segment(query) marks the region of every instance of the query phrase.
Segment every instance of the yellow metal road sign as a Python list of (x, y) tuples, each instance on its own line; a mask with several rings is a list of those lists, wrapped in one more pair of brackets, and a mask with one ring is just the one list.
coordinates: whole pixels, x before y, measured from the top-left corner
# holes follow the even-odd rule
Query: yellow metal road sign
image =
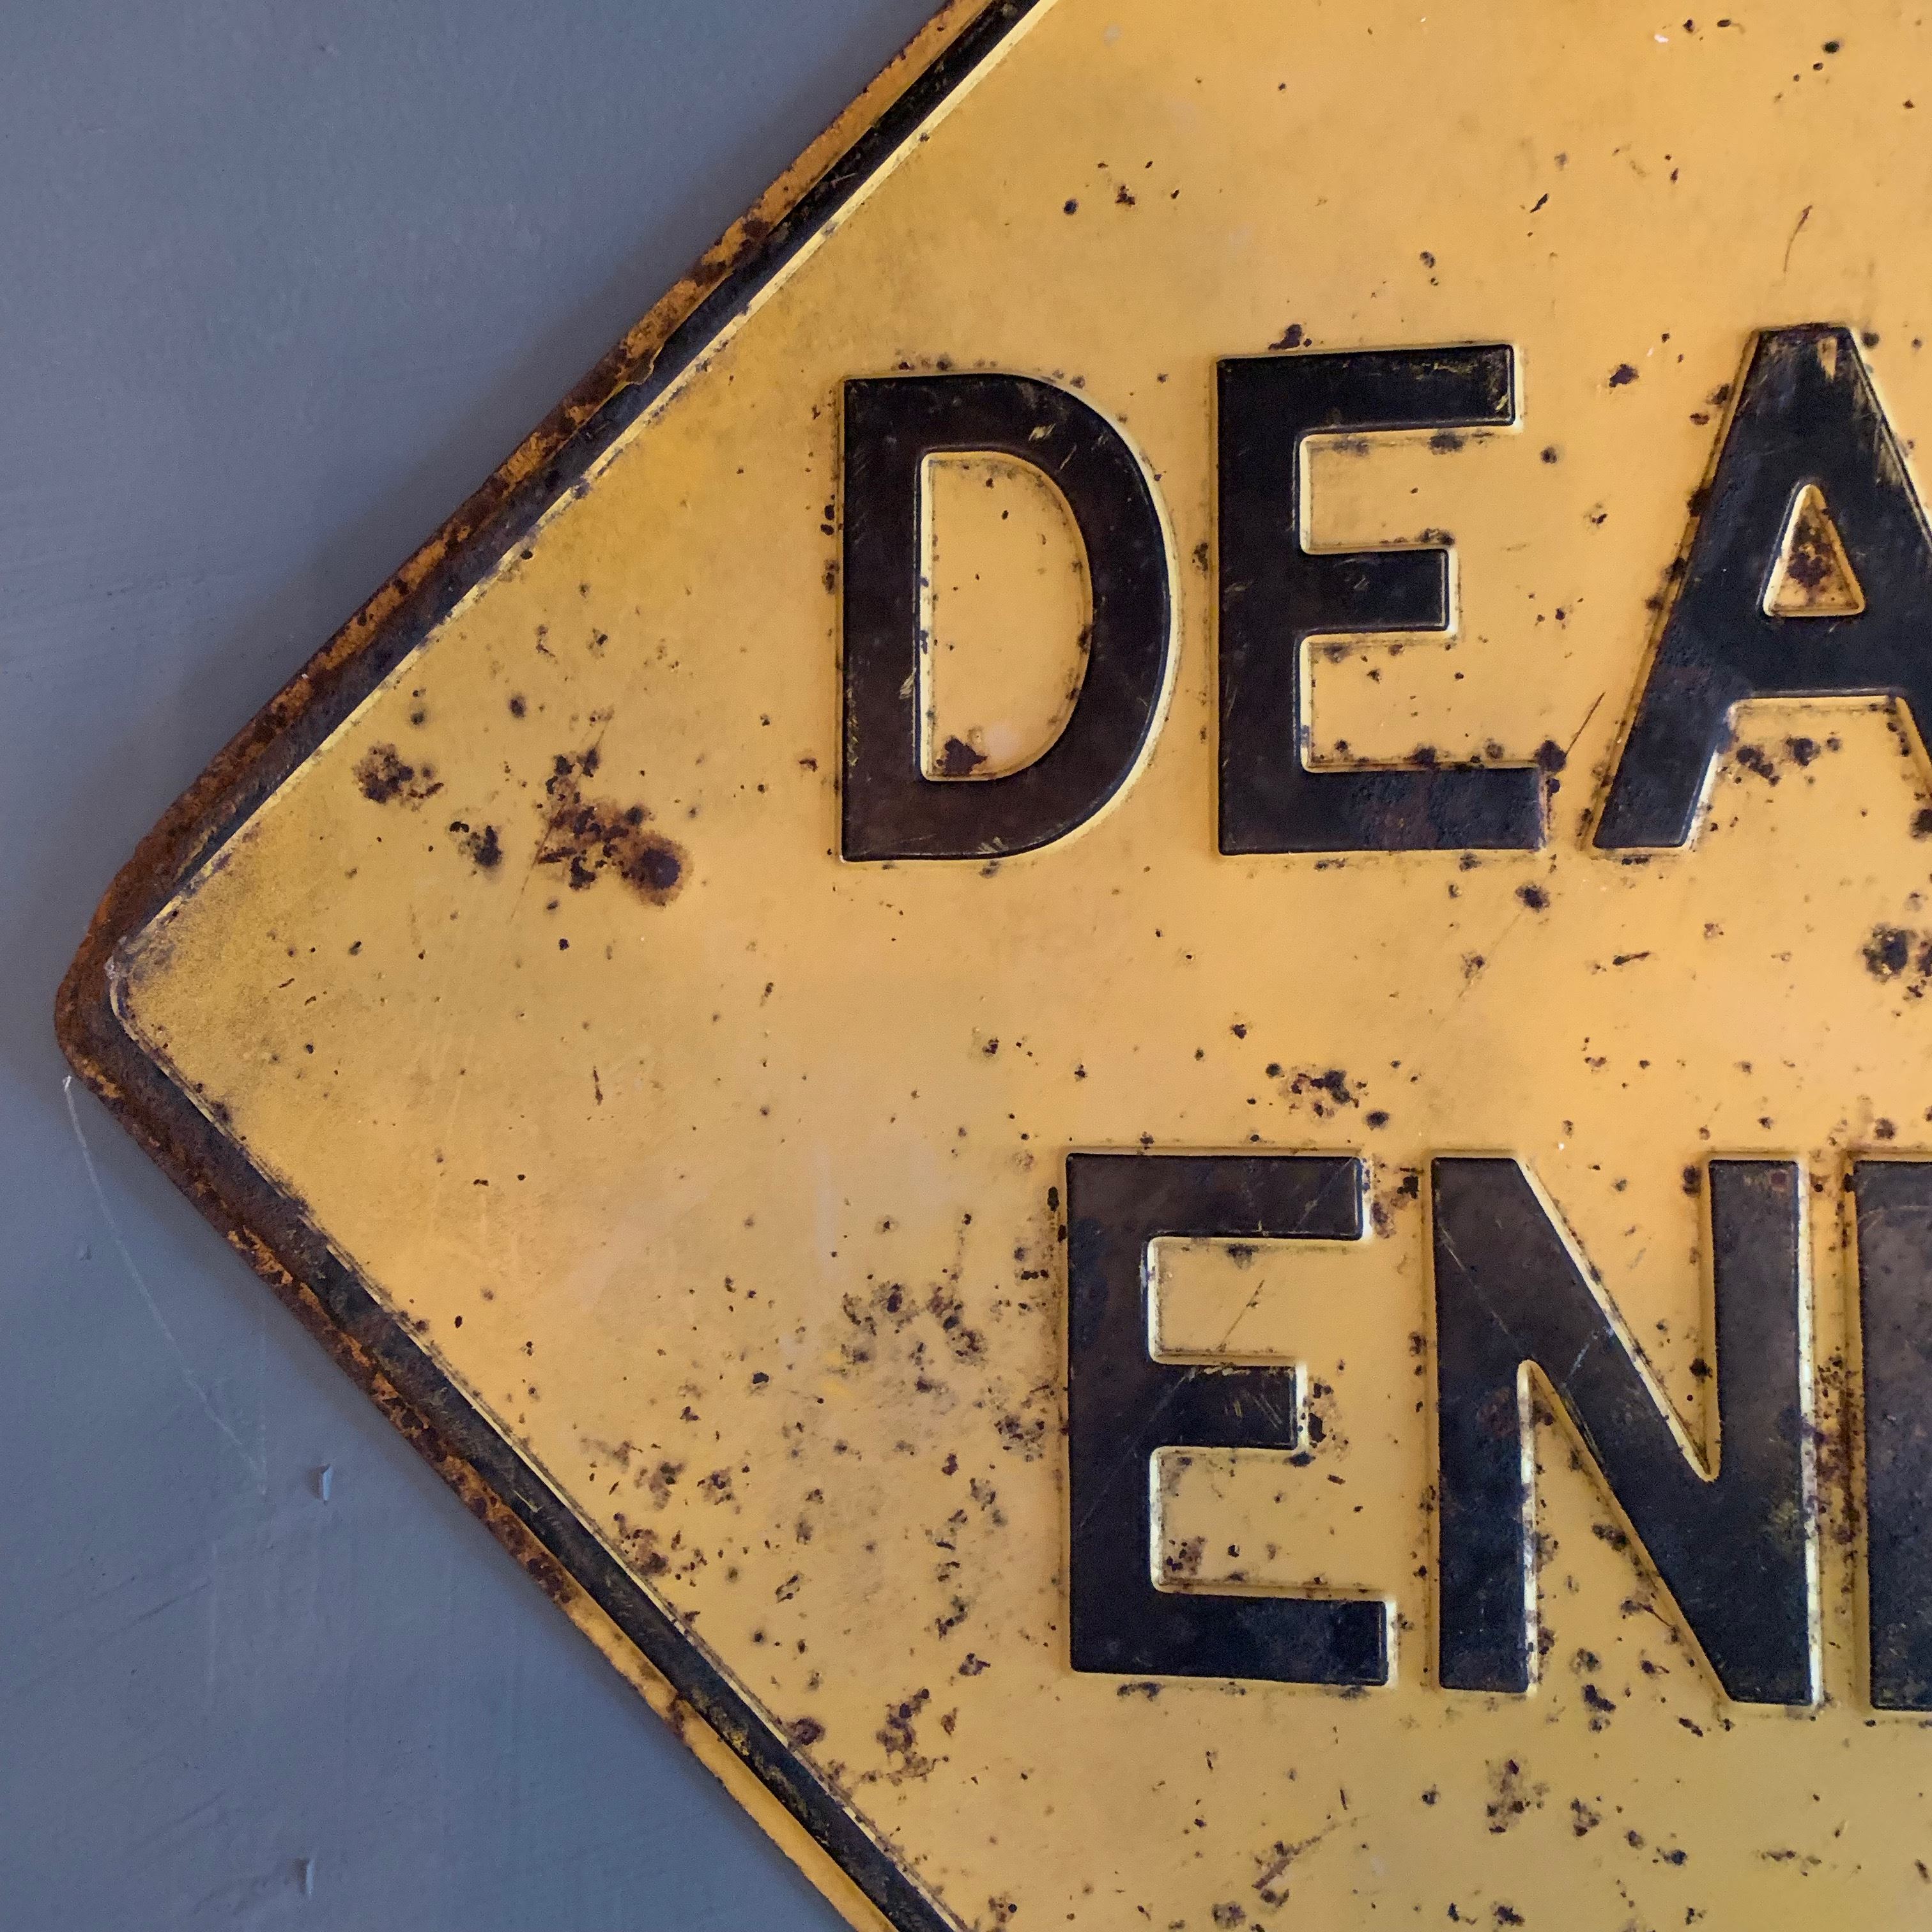
[(1932, 427), (1932, 40), (1911, 15), (1870, 2), (1676, 19), (1621, 4), (1002, 3), (944, 17), (226, 752), (116, 881), (62, 994), (74, 1061), (566, 1609), (862, 1925), (993, 1928), (1904, 1926), (1932, 1919), (1932, 542), (1910, 452)]

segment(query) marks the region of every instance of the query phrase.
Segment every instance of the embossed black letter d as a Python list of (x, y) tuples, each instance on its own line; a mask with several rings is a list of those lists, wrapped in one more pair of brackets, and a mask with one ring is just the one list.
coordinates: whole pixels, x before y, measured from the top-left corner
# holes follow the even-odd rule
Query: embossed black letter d
[[(1165, 535), (1146, 474), (1119, 432), (1081, 398), (1048, 383), (1010, 374), (961, 374), (849, 380), (844, 387), (842, 856), (850, 860), (986, 857), (1042, 847), (1076, 828), (1111, 800), (1131, 773), (1154, 728), (1165, 686), (1170, 637), (1170, 589)], [(922, 760), (922, 506), (926, 460), (945, 453), (999, 454), (1040, 469), (1060, 490), (1085, 546), (1092, 607), (1088, 657), (1078, 697), (1059, 737), (1033, 763), (998, 778), (952, 779), (926, 776)]]

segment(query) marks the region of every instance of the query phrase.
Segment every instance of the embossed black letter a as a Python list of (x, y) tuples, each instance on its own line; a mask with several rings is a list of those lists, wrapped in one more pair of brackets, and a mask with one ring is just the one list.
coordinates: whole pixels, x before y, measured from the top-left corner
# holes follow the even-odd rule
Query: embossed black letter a
[[(1932, 537), (1900, 448), (1852, 334), (1842, 327), (1808, 326), (1766, 331), (1758, 338), (1683, 572), (1594, 838), (1599, 848), (1665, 847), (1685, 844), (1736, 705), (1754, 698), (1888, 694), (1905, 703), (1922, 733), (1932, 725)], [(1856, 596), (1820, 596), (1810, 606), (1786, 596), (1790, 536), (1808, 508), (1827, 536), (1798, 566), (1856, 586)]]

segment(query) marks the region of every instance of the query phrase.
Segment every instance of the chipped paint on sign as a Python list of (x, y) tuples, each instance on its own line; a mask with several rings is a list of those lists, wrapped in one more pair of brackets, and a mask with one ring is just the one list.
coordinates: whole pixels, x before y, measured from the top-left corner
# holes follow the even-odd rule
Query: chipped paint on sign
[(1922, 26), (1864, 5), (1831, 38), (1796, 4), (1670, 28), (1578, 4), (1413, 8), (1010, 2), (935, 27), (220, 760), (117, 881), (62, 994), (62, 1036), (76, 1064), (526, 1564), (862, 1925), (1234, 1927), (1276, 1920), (1776, 1928), (1912, 1921), (1930, 1900), (1923, 1345), (1932, 1269), (1926, 526), (1909, 452), (1932, 411), (1922, 286), (1932, 58)]

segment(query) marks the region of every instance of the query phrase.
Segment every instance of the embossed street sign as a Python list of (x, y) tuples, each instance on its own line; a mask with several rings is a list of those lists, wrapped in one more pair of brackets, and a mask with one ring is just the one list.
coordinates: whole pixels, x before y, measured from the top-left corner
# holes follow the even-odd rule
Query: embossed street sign
[(116, 881), (62, 996), (74, 1062), (634, 1684), (671, 1718), (857, 1925), (993, 1928), (1906, 1926), (1932, 1910), (1932, 550), (1912, 440), (1932, 431), (1932, 42), (1909, 13), (1774, 4), (1709, 19), (1580, 4), (1003, 3), (944, 16), (221, 758)]

